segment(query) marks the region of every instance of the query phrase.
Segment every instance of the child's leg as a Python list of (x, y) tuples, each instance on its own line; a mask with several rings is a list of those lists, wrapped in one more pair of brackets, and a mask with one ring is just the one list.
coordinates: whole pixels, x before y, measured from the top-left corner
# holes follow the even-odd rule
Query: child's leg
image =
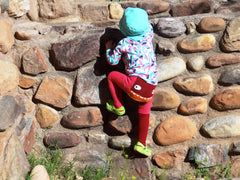
[(139, 103), (138, 115), (139, 125), (138, 132), (139, 130), (138, 135), (138, 141), (142, 143), (145, 147), (146, 145), (146, 141), (148, 132), (149, 124), (149, 120), (150, 112), (152, 103), (152, 99), (150, 102), (144, 103)]
[(126, 92), (130, 89), (136, 80), (137, 77), (133, 76), (130, 77), (124, 74), (117, 71), (112, 71), (108, 76), (108, 83), (109, 87), (114, 103), (115, 108), (119, 108), (122, 107), (123, 102), (122, 101), (122, 95), (121, 90), (125, 91)]

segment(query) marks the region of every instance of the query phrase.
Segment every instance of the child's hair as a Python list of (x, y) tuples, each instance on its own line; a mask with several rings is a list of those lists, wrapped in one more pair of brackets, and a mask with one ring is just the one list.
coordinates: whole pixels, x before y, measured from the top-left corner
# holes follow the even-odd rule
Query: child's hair
[(148, 30), (149, 24), (148, 19), (148, 15), (146, 11), (140, 8), (136, 8), (128, 7), (124, 12), (124, 13), (121, 19), (120, 18), (119, 26), (121, 31), (125, 36), (130, 37), (135, 40), (138, 40), (143, 38), (147, 32)]

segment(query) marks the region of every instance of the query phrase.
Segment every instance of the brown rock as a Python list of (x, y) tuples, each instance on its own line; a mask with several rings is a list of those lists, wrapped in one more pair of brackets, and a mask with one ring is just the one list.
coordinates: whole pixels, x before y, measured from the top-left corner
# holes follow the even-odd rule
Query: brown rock
[(92, 107), (89, 107), (85, 108), (81, 108), (80, 110), (76, 111), (74, 111), (66, 115), (64, 115), (61, 121), (61, 124), (65, 127), (72, 129), (77, 129), (90, 127), (99, 126), (103, 124), (102, 114), (101, 113), (99, 109), (99, 108)]
[(174, 17), (181, 16), (187, 16), (196, 14), (209, 13), (211, 10), (211, 4), (210, 0), (195, 0), (193, 1), (187, 1), (177, 5), (176, 6), (172, 8), (172, 16), (176, 16)]
[(220, 46), (222, 50), (223, 51), (227, 52), (231, 52), (240, 51), (240, 31), (239, 27), (240, 23), (240, 17), (234, 18), (236, 19), (231, 20), (227, 27), (225, 32), (220, 42)]
[(137, 7), (138, 7), (142, 9), (146, 10), (146, 12), (150, 15), (163, 12), (167, 11), (169, 8), (169, 4), (168, 2), (160, 1), (141, 1), (143, 2), (139, 2), (137, 3)]
[(111, 118), (108, 119), (110, 119), (109, 122), (110, 127), (113, 129), (113, 133), (120, 133), (124, 134), (129, 133), (132, 129), (132, 125), (130, 120), (128, 116), (124, 115), (126, 116), (119, 116), (115, 119), (112, 120), (112, 116)]
[(210, 76), (206, 74), (205, 75), (198, 77), (192, 77), (188, 78), (180, 79), (174, 82), (174, 84), (173, 84), (176, 89), (181, 92), (187, 94), (201, 95), (205, 95), (209, 93), (213, 90), (213, 84), (211, 76)]
[(98, 56), (99, 56), (99, 52), (100, 42), (99, 44), (100, 35), (92, 35), (85, 37), (81, 38), (77, 38), (69, 41), (58, 43), (56, 43), (52, 44), (52, 49), (53, 59), (55, 66), (55, 68), (60, 69), (69, 70), (73, 70), (94, 59)]
[(84, 21), (92, 22), (99, 21), (104, 21), (108, 20), (109, 14), (108, 7), (108, 3), (106, 2), (93, 2), (95, 3), (90, 2), (86, 2), (78, 5), (78, 6), (80, 13), (81, 17), (83, 20)]
[(48, 128), (52, 126), (59, 120), (59, 116), (57, 111), (56, 110), (51, 108), (48, 106), (43, 105), (39, 105), (38, 109), (36, 113), (36, 119), (40, 125), (41, 128)]
[(185, 158), (187, 153), (186, 152), (185, 150), (181, 149), (180, 150), (170, 151), (169, 151), (165, 153), (159, 153), (154, 155), (153, 158), (153, 159), (160, 168), (168, 168), (166, 169), (172, 168), (176, 168), (179, 163), (183, 162)]
[(226, 23), (224, 19), (219, 17), (206, 17), (202, 19), (198, 25), (199, 30), (202, 32), (217, 32), (222, 30), (225, 29)]
[(24, 139), (23, 147), (26, 153), (30, 153), (35, 142), (36, 142), (35, 135), (36, 137), (35, 122), (33, 121), (31, 126), (30, 129), (29, 133), (25, 134)]
[(23, 88), (29, 88), (34, 87), (32, 86), (38, 82), (39, 81), (35, 78), (30, 76), (22, 75), (21, 75), (19, 83), (19, 86)]
[(74, 9), (75, 1), (73, 0), (47, 0), (49, 1), (42, 0), (38, 0), (39, 13), (39, 17), (43, 18), (44, 19), (55, 19), (57, 18), (66, 16), (74, 14)]
[(48, 69), (44, 59), (41, 53), (38, 49), (37, 47), (33, 47), (24, 53), (22, 59), (22, 65), (24, 72), (32, 75), (36, 75), (43, 72), (46, 72), (47, 70)]
[(8, 92), (13, 90), (18, 86), (19, 82), (19, 74), (20, 74), (18, 69), (17, 66), (7, 61), (4, 61), (0, 60), (0, 95), (2, 95)]
[(49, 104), (55, 107), (59, 108), (63, 108), (70, 104), (70, 100), (72, 93), (72, 88), (73, 84), (69, 79), (65, 78), (49, 77), (45, 77), (39, 87), (36, 93), (35, 98), (47, 104)]
[(234, 160), (231, 166), (231, 177), (239, 178), (240, 174), (240, 158), (238, 158)]
[(160, 88), (156, 88), (154, 94), (155, 94), (153, 99), (152, 108), (156, 109), (160, 109), (164, 110), (171, 109), (178, 107), (180, 103), (180, 99), (178, 95), (176, 93), (161, 89)]
[(27, 14), (30, 19), (30, 20), (34, 21), (38, 21), (39, 19), (39, 15), (38, 11), (39, 13), (38, 1), (36, 0), (29, 0), (30, 9), (29, 10), (27, 13)]
[(193, 37), (188, 37), (178, 42), (177, 46), (179, 50), (180, 51), (184, 53), (191, 53), (202, 52), (210, 50), (215, 46), (216, 41), (215, 37), (211, 34), (206, 34), (202, 35), (198, 35)]
[(225, 3), (219, 7), (216, 11), (217, 14), (224, 14), (222, 13), (226, 14), (230, 14), (232, 13), (239, 12), (240, 10), (240, 3), (237, 1), (233, 2), (235, 1), (227, 1), (229, 2)]
[(199, 97), (195, 98), (193, 98), (183, 103), (179, 106), (179, 113), (185, 115), (191, 115), (199, 113), (205, 113), (207, 111), (208, 103), (207, 105), (207, 100), (203, 98)]
[(240, 107), (240, 89), (227, 89), (222, 91), (221, 91), (214, 95), (210, 102), (211, 106), (215, 109), (222, 111), (227, 110), (239, 109)]
[(59, 148), (67, 148), (77, 146), (81, 141), (81, 137), (76, 134), (72, 132), (57, 132), (55, 133), (49, 133), (45, 135), (43, 140), (44, 144), (48, 147), (55, 147), (57, 146)]
[(0, 52), (5, 53), (7, 53), (11, 48), (14, 43), (14, 36), (12, 30), (13, 32), (12, 25), (13, 25), (10, 19), (1, 17), (0, 20), (1, 33), (0, 40)]
[(43, 165), (38, 165), (34, 167), (31, 172), (30, 177), (31, 175), (31, 180), (50, 180), (50, 178), (46, 169)]
[(165, 120), (156, 127), (154, 134), (154, 139), (158, 145), (170, 145), (186, 141), (191, 139), (195, 134), (197, 130), (195, 126), (191, 120), (187, 118), (182, 116), (176, 115)]
[(120, 4), (116, 2), (114, 3), (115, 2), (111, 3), (109, 7), (110, 17), (113, 19), (119, 19), (123, 16), (124, 10)]
[(210, 67), (218, 67), (224, 65), (228, 65), (238, 63), (240, 62), (240, 54), (231, 54), (219, 53), (209, 57), (206, 62), (206, 65)]

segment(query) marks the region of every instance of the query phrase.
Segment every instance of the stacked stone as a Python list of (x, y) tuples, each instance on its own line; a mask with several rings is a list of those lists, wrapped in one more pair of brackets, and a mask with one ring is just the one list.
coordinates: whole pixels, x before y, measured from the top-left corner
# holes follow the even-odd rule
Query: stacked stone
[[(208, 167), (234, 160), (232, 176), (238, 177), (239, 151), (239, 129), (240, 121), (239, 110), (240, 106), (238, 69), (240, 45), (240, 19), (237, 12), (237, 2), (226, 4), (217, 1), (214, 6), (207, 0), (195, 0), (182, 3), (174, 6), (167, 2), (159, 1), (152, 2), (148, 1), (115, 3), (103, 2), (84, 2), (78, 1), (78, 8), (70, 1), (59, 1), (55, 2), (38, 1), (39, 13), (33, 12), (35, 1), (29, 1), (31, 6), (17, 6), (10, 3), (7, 11), (10, 17), (23, 17), (26, 13), (31, 20), (51, 22), (88, 21), (95, 21), (91, 23), (76, 23), (46, 24), (38, 22), (24, 22), (1, 17), (0, 22), (3, 34), (0, 38), (0, 96), (0, 109), (1, 113), (0, 130), (0, 163), (12, 162), (4, 166), (0, 166), (0, 177), (23, 177), (29, 169), (24, 152), (28, 153), (35, 149), (54, 146), (57, 142), (59, 148), (63, 148), (66, 160), (77, 159), (82, 167), (91, 164), (98, 166), (104, 165), (106, 159), (104, 154), (108, 154), (112, 151), (113, 159), (118, 167), (123, 167), (125, 162), (118, 150), (124, 148), (130, 148), (137, 138), (137, 121), (135, 104), (126, 96), (127, 115), (117, 117), (105, 111), (105, 103), (110, 97), (105, 75), (113, 69), (121, 71), (123, 66), (110, 67), (106, 62), (103, 48), (106, 41), (112, 38), (118, 40), (122, 38), (118, 30), (117, 21), (121, 16), (124, 8), (131, 6), (145, 9), (148, 13), (155, 32), (154, 41), (154, 48), (157, 56), (158, 76), (158, 85), (156, 89), (151, 112), (148, 139), (148, 144), (153, 151), (152, 159), (137, 158), (128, 161), (128, 171), (139, 178), (151, 179), (150, 170), (155, 166), (168, 169), (168, 174), (177, 178), (189, 170), (190, 162), (199, 161), (201, 167)], [(228, 154), (234, 155), (231, 160)], [(14, 6), (19, 8), (14, 12)], [(80, 13), (75, 14), (76, 8)]]

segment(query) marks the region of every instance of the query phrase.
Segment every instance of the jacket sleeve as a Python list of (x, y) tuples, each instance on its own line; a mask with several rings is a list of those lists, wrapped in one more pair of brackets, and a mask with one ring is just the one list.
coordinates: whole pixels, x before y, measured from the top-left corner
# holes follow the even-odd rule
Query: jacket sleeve
[(115, 48), (115, 49), (112, 50), (111, 48), (107, 49), (106, 52), (107, 62), (111, 65), (117, 65), (121, 59), (122, 53), (122, 46), (120, 41)]
[(152, 40), (154, 35), (153, 31), (153, 27), (152, 27), (151, 23), (149, 23), (148, 32), (146, 33), (146, 37), (150, 40)]

